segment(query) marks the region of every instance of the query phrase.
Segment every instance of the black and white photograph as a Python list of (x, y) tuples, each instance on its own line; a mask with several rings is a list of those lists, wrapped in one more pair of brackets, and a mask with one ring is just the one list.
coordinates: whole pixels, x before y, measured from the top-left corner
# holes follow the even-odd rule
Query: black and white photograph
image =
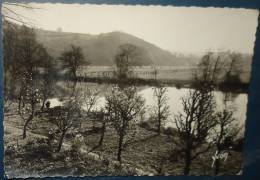
[(251, 68), (259, 14), (258, 10), (238, 8), (188, 7), (149, 5), (129, 5), (42, 3), (3, 2), (2, 7), (3, 62), (4, 120), (4, 161), (5, 177), (12, 178), (71, 176), (75, 177), (90, 176), (200, 176), (243, 175), (243, 150), (249, 88), (251, 76)]

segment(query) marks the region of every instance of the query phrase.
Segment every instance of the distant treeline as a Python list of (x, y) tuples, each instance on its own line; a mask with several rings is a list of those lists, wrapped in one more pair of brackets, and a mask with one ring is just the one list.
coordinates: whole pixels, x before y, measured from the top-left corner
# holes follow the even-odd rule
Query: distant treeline
[[(102, 84), (117, 84), (119, 80), (115, 77), (116, 78), (96, 77), (88, 77), (78, 76), (75, 78), (72, 77), (67, 75), (57, 75), (56, 78), (61, 81), (67, 81), (88, 82)], [(244, 93), (248, 93), (249, 85), (249, 83), (243, 82), (234, 82), (232, 83), (221, 83), (216, 86), (215, 89), (220, 91), (227, 92)], [(161, 82), (159, 83), (164, 84), (164, 86), (176, 87), (177, 89), (186, 88), (195, 88), (195, 85), (194, 85), (192, 80), (187, 80), (185, 81), (181, 80), (167, 79), (163, 79), (159, 81)], [(123, 82), (127, 85), (131, 85), (133, 84), (137, 86), (157, 86), (158, 84), (158, 80), (154, 79), (131, 78), (130, 80)]]

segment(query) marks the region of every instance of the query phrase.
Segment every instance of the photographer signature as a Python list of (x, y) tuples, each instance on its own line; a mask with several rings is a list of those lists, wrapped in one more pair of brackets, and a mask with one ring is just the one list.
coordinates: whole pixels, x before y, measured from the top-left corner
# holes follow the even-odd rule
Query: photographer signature
[(212, 156), (213, 162), (212, 163), (212, 167), (214, 167), (215, 162), (217, 159), (222, 160), (220, 159), (224, 159), (224, 163), (227, 159), (229, 154), (228, 152), (219, 153), (217, 150), (214, 156)]

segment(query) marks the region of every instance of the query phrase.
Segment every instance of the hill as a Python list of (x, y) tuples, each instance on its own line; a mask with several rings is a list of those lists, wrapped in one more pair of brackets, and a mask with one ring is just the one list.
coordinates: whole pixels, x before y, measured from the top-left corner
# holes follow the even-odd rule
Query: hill
[(145, 57), (136, 65), (173, 65), (177, 66), (190, 65), (194, 64), (196, 58), (199, 57), (187, 56), (189, 57), (175, 55), (168, 51), (162, 49), (152, 44), (134, 36), (123, 32), (118, 32), (118, 31), (96, 35), (74, 33), (60, 32), (40, 30), (36, 30), (37, 40), (43, 44), (51, 55), (57, 58), (62, 51), (66, 49), (72, 44), (82, 47), (83, 53), (87, 60), (93, 65), (112, 65), (113, 63), (115, 54), (118, 52), (118, 47), (123, 44), (128, 43), (132, 44), (138, 47), (143, 50)]
[[(37, 40), (45, 46), (50, 55), (51, 55), (56, 59), (60, 56), (61, 52), (69, 48), (70, 45), (73, 44), (81, 47), (84, 55), (87, 61), (91, 63), (91, 65), (102, 66), (106, 66), (113, 65), (115, 55), (118, 51), (118, 47), (123, 44), (128, 43), (132, 44), (139, 47), (144, 53), (145, 57), (140, 60), (141, 61), (134, 65), (148, 65), (171, 66), (180, 66), (195, 65), (201, 60), (201, 56), (189, 54), (189, 55), (176, 52), (170, 52), (162, 49), (144, 40), (129, 34), (122, 32), (117, 31), (113, 32), (96, 35), (63, 32), (42, 30), (43, 29), (35, 29)], [(241, 69), (245, 72), (251, 72), (252, 54), (241, 54), (240, 65)], [(7, 24), (12, 24), (13, 27), (19, 27), (20, 25), (8, 22), (3, 22), (3, 27), (7, 26)], [(219, 53), (223, 55), (230, 53), (230, 51), (224, 51)]]

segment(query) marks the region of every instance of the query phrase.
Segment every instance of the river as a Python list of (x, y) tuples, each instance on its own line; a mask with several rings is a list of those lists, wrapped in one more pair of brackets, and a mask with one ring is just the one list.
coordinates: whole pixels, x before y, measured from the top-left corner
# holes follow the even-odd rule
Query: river
[[(244, 125), (246, 118), (247, 105), (248, 97), (246, 93), (233, 93), (229, 95), (229, 99), (226, 105), (234, 111), (234, 117), (239, 125)], [(181, 97), (186, 96), (189, 90), (188, 88), (184, 88), (178, 89), (174, 87), (167, 87), (168, 105), (169, 103), (170, 109), (170, 116), (168, 120), (165, 125), (167, 128), (167, 126), (174, 127), (173, 116), (179, 112), (182, 112), (182, 106)], [(138, 93), (145, 99), (145, 105), (147, 110), (146, 112), (146, 116), (149, 116), (149, 111), (154, 104), (155, 104), (155, 100), (153, 94), (153, 87), (149, 87), (148, 86), (140, 88), (140, 89)], [(219, 91), (215, 91), (214, 94), (216, 102), (217, 107), (215, 109), (220, 110), (224, 108), (224, 96), (223, 92)], [(105, 96), (101, 95), (95, 107), (97, 110), (105, 106)], [(62, 102), (59, 101), (58, 98), (52, 98), (51, 100), (50, 98), (51, 106), (52, 107), (59, 105), (62, 105)]]

